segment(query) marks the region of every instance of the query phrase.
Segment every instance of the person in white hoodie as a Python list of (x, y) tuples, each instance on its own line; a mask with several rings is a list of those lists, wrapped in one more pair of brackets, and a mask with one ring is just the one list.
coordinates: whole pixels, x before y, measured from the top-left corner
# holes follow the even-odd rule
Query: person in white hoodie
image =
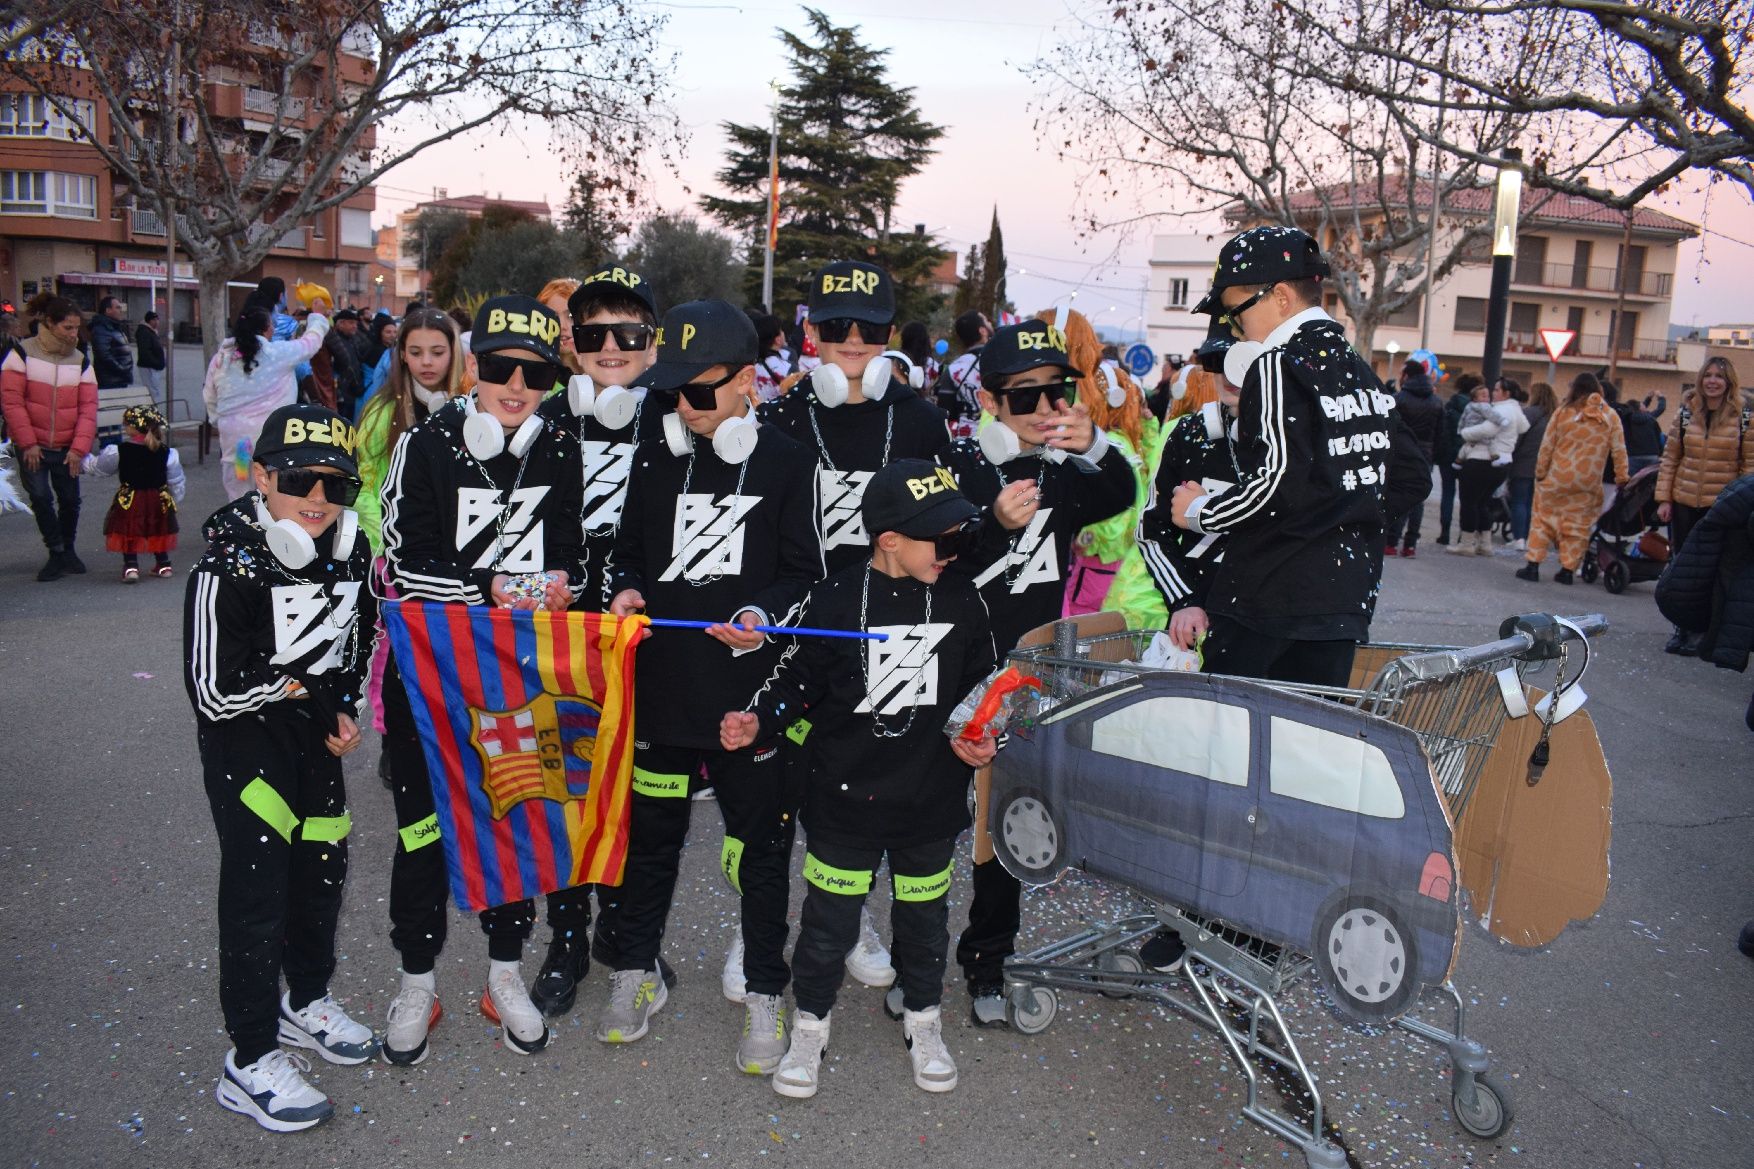
[(251, 475), (254, 441), (272, 412), (297, 403), (297, 365), (308, 361), (321, 347), (329, 328), (328, 303), (320, 298), (312, 307), (304, 333), (295, 339), (273, 340), (274, 320), (268, 305), (248, 303), (235, 321), (232, 338), (220, 347), (207, 368), (202, 394), (208, 418), (218, 431), (219, 471), (229, 500), (236, 500), (254, 489)]
[(1449, 551), (1464, 555), (1491, 555), (1487, 507), (1489, 499), (1506, 478), (1518, 438), (1528, 429), (1528, 423), (1515, 394), (1521, 389), (1513, 379), (1501, 378), (1493, 385), (1490, 404), (1475, 402), (1464, 411), (1459, 431), (1463, 443), (1458, 460), (1461, 538)]

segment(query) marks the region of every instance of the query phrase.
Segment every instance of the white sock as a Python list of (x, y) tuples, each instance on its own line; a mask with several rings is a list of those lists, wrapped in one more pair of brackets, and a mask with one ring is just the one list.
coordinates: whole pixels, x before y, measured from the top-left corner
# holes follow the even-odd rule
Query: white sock
[(521, 966), (521, 961), (503, 961), (490, 959), (490, 968), (489, 977), (504, 971), (508, 971), (514, 974), (520, 974)]
[(435, 971), (431, 971), (421, 974), (411, 974), (404, 971), (401, 976), (401, 982), (404, 989), (416, 988), (425, 990), (430, 993), (436, 991), (436, 978)]

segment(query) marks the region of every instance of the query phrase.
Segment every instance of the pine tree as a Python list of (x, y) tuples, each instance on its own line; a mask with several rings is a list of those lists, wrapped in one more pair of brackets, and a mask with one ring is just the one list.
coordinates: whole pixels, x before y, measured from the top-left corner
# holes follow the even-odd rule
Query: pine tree
[[(945, 129), (922, 119), (910, 88), (894, 86), (887, 81), (886, 51), (861, 44), (855, 27), (838, 27), (821, 10), (805, 9), (810, 41), (783, 29), (778, 31), (791, 59), (792, 80), (778, 91), (780, 220), (775, 259), (774, 294), (776, 308), (806, 299), (808, 273), (828, 262), (858, 258), (886, 266), (897, 283), (899, 320), (926, 316), (935, 301), (925, 290), (926, 279), (944, 254), (931, 238), (889, 231), (901, 184), (924, 167)], [(704, 198), (701, 205), (748, 247), (748, 302), (759, 303), (767, 218), (769, 124), (724, 125), (732, 143), (718, 179), (731, 195)]]
[(629, 189), (623, 189), (588, 170), (581, 170), (576, 176), (562, 215), (562, 227), (571, 237), (585, 266), (593, 268), (615, 257), (618, 252), (618, 241), (632, 229), (626, 212), (633, 192)]
[(1012, 308), (1006, 297), (1006, 267), (1002, 231), (995, 206), (993, 210), (989, 236), (983, 255), (981, 294), (977, 307), (997, 325), (1000, 314)]
[(958, 284), (953, 306), (953, 316), (959, 317), (972, 309), (990, 313), (990, 306), (981, 307), (982, 290), (984, 283), (984, 273), (981, 244), (972, 244), (969, 250), (963, 275)]

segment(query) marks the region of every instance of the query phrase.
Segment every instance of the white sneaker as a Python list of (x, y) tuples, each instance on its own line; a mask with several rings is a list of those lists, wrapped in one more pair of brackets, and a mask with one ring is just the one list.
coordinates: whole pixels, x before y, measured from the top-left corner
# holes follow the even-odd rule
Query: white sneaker
[(1515, 539), (1507, 546), (1509, 550), (1520, 554), (1526, 552), (1526, 539)]
[(519, 968), (513, 964), (491, 968), (486, 990), (481, 998), (481, 1011), (485, 1017), (501, 1026), (506, 1047), (517, 1054), (529, 1055), (544, 1049), (552, 1035), (539, 1010), (529, 996)]
[(667, 1000), (667, 985), (658, 970), (633, 970), (611, 971), (609, 998), (595, 1031), (597, 1040), (608, 1043), (631, 1043), (645, 1036), (649, 1028), (649, 1019)]
[(772, 1085), (777, 1094), (791, 1098), (803, 1099), (813, 1097), (818, 1089), (820, 1065), (829, 1041), (832, 1013), (821, 1018), (800, 1009), (795, 1012), (789, 1048), (772, 1077)]
[(235, 1064), (236, 1049), (232, 1049), (225, 1057), (221, 1078), (216, 1089), (216, 1098), (223, 1108), (251, 1117), (263, 1128), (276, 1132), (296, 1132), (315, 1127), (331, 1118), (334, 1111), (333, 1103), (304, 1079), (303, 1074), (311, 1067), (305, 1058), (276, 1049), (241, 1070)]
[(739, 924), (736, 930), (732, 944), (726, 955), (721, 977), (721, 986), (724, 997), (731, 1002), (742, 1005), (747, 995), (744, 961), (745, 948)]
[(738, 1069), (753, 1075), (773, 1074), (788, 1049), (786, 1020), (783, 996), (751, 993), (745, 997), (745, 1024), (736, 1057)]
[(948, 1092), (957, 1087), (958, 1075), (956, 1065), (943, 1040), (940, 1008), (933, 1007), (923, 1011), (905, 1011), (903, 1021), (904, 1040), (908, 1048), (916, 1085), (925, 1091), (937, 1093)]
[(326, 995), (297, 1011), (290, 1009), (288, 993), (282, 993), (280, 1004), (279, 1040), (289, 1045), (316, 1051), (325, 1061), (340, 1065), (354, 1065), (368, 1061), (378, 1052), (377, 1040), (370, 1028), (351, 1019), (331, 995)]
[(402, 975), (401, 989), (390, 1005), (387, 1027), (382, 1044), (382, 1053), (387, 1061), (394, 1064), (410, 1066), (420, 1063), (428, 1055), (428, 1034), (443, 1016), (442, 1007), (436, 995), (435, 974), (429, 972), (422, 975)]
[(878, 988), (891, 986), (896, 981), (896, 972), (893, 966), (890, 953), (882, 943), (868, 906), (861, 908), (859, 938), (853, 949), (848, 952), (846, 963), (847, 972), (864, 985)]

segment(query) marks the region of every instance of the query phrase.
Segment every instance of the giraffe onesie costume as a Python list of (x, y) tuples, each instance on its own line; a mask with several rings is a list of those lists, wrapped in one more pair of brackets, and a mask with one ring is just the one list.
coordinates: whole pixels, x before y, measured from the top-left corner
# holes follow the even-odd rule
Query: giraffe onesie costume
[(1537, 457), (1535, 494), (1526, 558), (1529, 564), (1540, 564), (1556, 544), (1561, 567), (1574, 572), (1580, 567), (1593, 525), (1602, 508), (1602, 469), (1612, 458), (1614, 483), (1622, 486), (1629, 478), (1623, 427), (1617, 415), (1600, 394), (1591, 394), (1579, 403), (1560, 406), (1551, 419)]

